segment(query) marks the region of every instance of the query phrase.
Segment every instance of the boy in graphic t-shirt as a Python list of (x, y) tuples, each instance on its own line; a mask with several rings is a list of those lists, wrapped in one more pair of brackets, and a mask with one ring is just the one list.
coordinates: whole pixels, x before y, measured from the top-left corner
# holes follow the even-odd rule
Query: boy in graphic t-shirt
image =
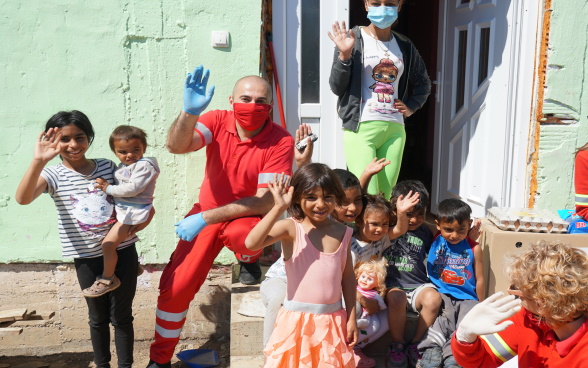
[[(426, 211), (429, 204), (429, 193), (422, 183), (416, 180), (401, 181), (394, 187), (392, 195), (394, 199), (401, 195), (407, 196), (410, 191), (419, 193), (420, 200), (407, 215), (409, 220), (409, 228), (407, 233), (396, 239), (392, 240), (391, 246), (384, 251), (383, 255), (388, 261), (386, 282), (387, 292), (386, 299), (388, 306), (388, 320), (393, 343), (390, 348), (387, 360), (395, 367), (405, 366), (409, 363), (414, 367), (420, 358), (417, 345), (424, 336), (429, 326), (433, 324), (438, 313), (441, 303), (441, 296), (437, 291), (435, 285), (431, 284), (427, 275), (426, 262), (429, 249), (433, 240), (433, 235), (431, 231), (425, 224)], [(417, 328), (413, 339), (406, 345), (404, 339), (407, 311), (419, 313)]]
[[(471, 229), (472, 223), (470, 206), (461, 200), (452, 198), (444, 200), (438, 205), (436, 222), (439, 233), (431, 246), (427, 261), (427, 269), (430, 280), (435, 284), (442, 297), (444, 306), (443, 311), (437, 318), (429, 330), (426, 337), (418, 346), (423, 355), (418, 367), (426, 368), (441, 367), (450, 368), (459, 367), (455, 361), (450, 346), (451, 334), (456, 330), (464, 316), (485, 296), (483, 258), (481, 247), (474, 241), (469, 238), (468, 234), (472, 237)], [(473, 228), (479, 228), (479, 220)]]

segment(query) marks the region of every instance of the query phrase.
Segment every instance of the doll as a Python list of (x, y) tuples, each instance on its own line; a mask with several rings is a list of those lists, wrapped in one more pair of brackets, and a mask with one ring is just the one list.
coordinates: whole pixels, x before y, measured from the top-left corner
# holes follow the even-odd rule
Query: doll
[[(355, 270), (357, 282), (357, 291), (365, 297), (377, 300), (381, 311), (387, 308), (383, 298), (386, 291), (385, 281), (386, 275), (386, 259), (373, 259), (359, 265)], [(358, 312), (357, 325), (361, 332), (361, 336), (369, 337), (381, 328), (382, 324), (377, 314), (369, 315), (365, 309), (361, 308)]]

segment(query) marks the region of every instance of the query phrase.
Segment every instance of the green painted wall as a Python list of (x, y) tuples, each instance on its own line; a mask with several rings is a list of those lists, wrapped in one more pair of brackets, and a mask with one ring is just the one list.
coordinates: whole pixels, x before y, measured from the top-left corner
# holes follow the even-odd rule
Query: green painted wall
[[(53, 201), (45, 194), (28, 206), (20, 206), (14, 200), (15, 190), (32, 157), (35, 140), (49, 117), (59, 110), (79, 109), (88, 115), (96, 130), (96, 138), (86, 157), (117, 159), (108, 148), (108, 137), (113, 128), (121, 123), (143, 127), (149, 135), (147, 155), (157, 157), (161, 167), (155, 198), (156, 216), (149, 228), (142, 232), (138, 247), (144, 262), (166, 262), (176, 243), (173, 224), (185, 214), (196, 200), (204, 169), (203, 152), (179, 156), (168, 153), (164, 146), (167, 129), (182, 107), (182, 89), (186, 73), (200, 63), (211, 70), (210, 84), (216, 85), (215, 96), (209, 108), (229, 108), (228, 99), (235, 81), (241, 76), (259, 73), (259, 56), (261, 0), (228, 0), (223, 2), (166, 0), (139, 0), (87, 2), (60, 0), (32, 1), (0, 1), (2, 11), (0, 59), (0, 166), (0, 262), (22, 262), (61, 260), (61, 249), (57, 234), (57, 222)], [(217, 49), (210, 46), (212, 30), (230, 31), (230, 48)], [(225, 260), (232, 261), (232, 255), (226, 255)]]
[(584, 0), (553, 0), (549, 40), (548, 63), (545, 96), (544, 114), (564, 114), (574, 118), (574, 123), (567, 125), (542, 124), (541, 129), (537, 178), (538, 182), (537, 208), (546, 208), (555, 210), (565, 208), (573, 209), (574, 198), (573, 175), (574, 153), (576, 149), (588, 142), (588, 75), (588, 17), (578, 15), (588, 13), (588, 3)]

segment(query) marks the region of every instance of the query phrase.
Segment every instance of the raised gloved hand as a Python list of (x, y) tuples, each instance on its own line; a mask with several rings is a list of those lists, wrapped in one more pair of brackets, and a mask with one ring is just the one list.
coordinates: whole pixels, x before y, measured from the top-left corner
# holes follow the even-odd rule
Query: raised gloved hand
[(502, 321), (514, 315), (521, 309), (520, 305), (521, 301), (515, 298), (511, 295), (501, 298), (503, 292), (498, 292), (489, 297), (484, 301), (473, 307), (462, 320), (456, 332), (456, 338), (461, 342), (465, 342), (470, 343), (475, 341), (479, 335), (486, 335), (502, 331), (514, 323), (511, 321)]
[(210, 72), (208, 69), (204, 71), (203, 66), (199, 65), (194, 71), (193, 74), (188, 73), (185, 83), (184, 92), (184, 111), (193, 115), (200, 115), (206, 108), (210, 102), (213, 96), (215, 87), (211, 86), (206, 93), (206, 88)]
[(175, 231), (179, 238), (185, 241), (192, 241), (202, 230), (207, 224), (202, 217), (202, 212), (197, 214), (193, 215), (187, 217), (175, 224), (177, 227)]

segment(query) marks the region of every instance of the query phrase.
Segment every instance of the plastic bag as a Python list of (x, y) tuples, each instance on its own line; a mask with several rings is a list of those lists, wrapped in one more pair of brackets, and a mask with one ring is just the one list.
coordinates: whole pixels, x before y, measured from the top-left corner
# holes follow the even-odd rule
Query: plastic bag
[(576, 214), (574, 210), (569, 210), (564, 209), (558, 210), (558, 214), (559, 214), (561, 218), (569, 222), (568, 231), (569, 234), (588, 234), (588, 222), (581, 217)]

